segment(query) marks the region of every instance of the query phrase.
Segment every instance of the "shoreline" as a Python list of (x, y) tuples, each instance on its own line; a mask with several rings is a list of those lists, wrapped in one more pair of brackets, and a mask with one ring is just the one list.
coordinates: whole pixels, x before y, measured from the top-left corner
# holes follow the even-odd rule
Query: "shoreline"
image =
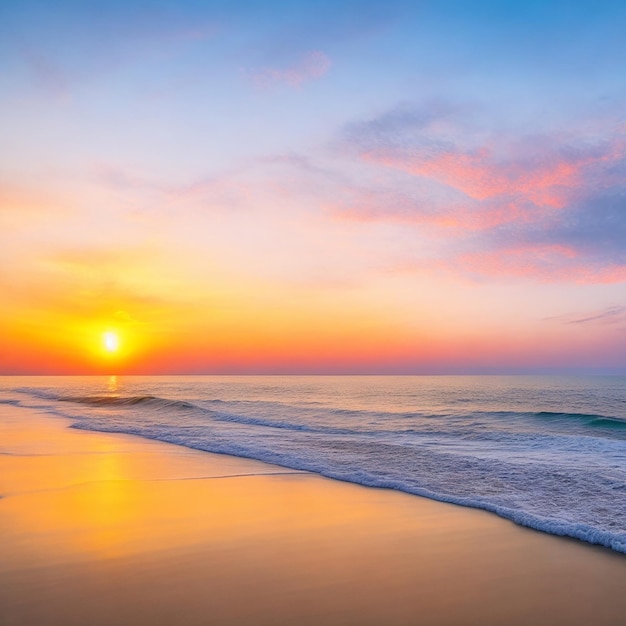
[(208, 623), (259, 624), (305, 623), (478, 624), (617, 624), (626, 611), (626, 600), (620, 592), (626, 582), (626, 558), (606, 548), (525, 528), (486, 511), (436, 501), (392, 490), (362, 486), (244, 458), (206, 452), (134, 436), (67, 428), (71, 420), (43, 415), (32, 409), (3, 404), (0, 408), (0, 531), (7, 547), (0, 556), (0, 600), (2, 624)]

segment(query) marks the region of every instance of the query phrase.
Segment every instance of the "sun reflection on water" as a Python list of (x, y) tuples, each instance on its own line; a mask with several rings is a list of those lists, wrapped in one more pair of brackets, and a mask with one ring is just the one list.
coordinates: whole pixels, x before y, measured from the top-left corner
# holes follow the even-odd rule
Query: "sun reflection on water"
[(112, 375), (108, 377), (107, 386), (107, 390), (108, 392), (113, 394), (117, 393), (119, 388), (118, 378), (116, 375)]

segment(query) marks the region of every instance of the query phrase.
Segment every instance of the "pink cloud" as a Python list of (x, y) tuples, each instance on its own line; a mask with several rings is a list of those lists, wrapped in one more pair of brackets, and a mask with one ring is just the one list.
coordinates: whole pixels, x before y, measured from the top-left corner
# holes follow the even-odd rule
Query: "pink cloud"
[[(401, 105), (370, 120), (354, 123), (345, 127), (342, 144), (367, 164), (406, 173), (415, 178), (416, 186), (432, 185), (421, 201), (414, 202), (417, 222), (430, 221), (472, 229), (493, 227), (499, 224), (536, 221), (568, 207), (591, 190), (595, 192), (623, 183), (626, 157), (626, 133), (623, 126), (607, 120), (592, 131), (586, 123), (587, 134), (564, 131), (539, 134), (516, 135), (511, 132), (496, 132), (484, 127), (488, 120), (477, 123), (476, 112), (470, 109), (439, 102), (418, 105)], [(437, 201), (443, 188), (459, 196), (447, 205)], [(386, 206), (373, 211), (365, 205), (364, 212), (366, 220), (376, 214), (384, 220)], [(424, 212), (420, 207), (434, 200), (438, 209)], [(388, 208), (388, 219), (396, 220), (398, 216), (393, 203)], [(408, 219), (410, 211), (402, 210), (403, 218)], [(356, 217), (358, 207), (350, 213)]]
[(517, 135), (510, 131), (497, 133), (472, 118), (473, 112), (435, 102), (421, 106), (401, 105), (375, 118), (345, 126), (341, 146), (356, 154), (366, 169), (365, 184), (332, 198), (326, 209), (335, 217), (362, 222), (392, 222), (416, 225), (421, 236), (428, 236), (435, 254), (399, 271), (448, 270), (467, 276), (524, 277), (545, 281), (591, 282), (612, 283), (626, 281), (625, 215), (626, 205), (626, 132), (624, 126), (609, 119), (594, 124), (578, 121), (584, 132), (562, 131), (549, 133)]
[(334, 218), (360, 222), (374, 222), (383, 221), (428, 226), (447, 231), (478, 232), (512, 222), (530, 222), (534, 214), (542, 212), (539, 208), (531, 204), (508, 199), (501, 199), (480, 203), (472, 199), (464, 201), (437, 198), (434, 194), (430, 199), (419, 193), (414, 197), (399, 192), (355, 188), (344, 194), (343, 198), (330, 200), (324, 204), (325, 211)]
[(463, 253), (453, 258), (441, 259), (430, 264), (426, 263), (424, 269), (429, 265), (429, 269), (436, 269), (468, 276), (508, 279), (512, 277), (536, 280), (547, 283), (559, 282), (563, 281), (584, 284), (613, 284), (626, 281), (626, 266), (614, 264), (590, 263), (585, 256), (572, 247), (559, 244), (546, 245), (530, 244), (522, 244), (501, 249)]
[(320, 51), (311, 51), (306, 54), (297, 62), (291, 65), (280, 68), (267, 67), (258, 69), (253, 71), (248, 74), (256, 85), (263, 88), (278, 83), (286, 84), (293, 87), (297, 87), (301, 85), (305, 82), (319, 78), (328, 72), (332, 64), (331, 60), (327, 55)]
[(482, 201), (502, 197), (511, 198), (538, 206), (555, 209), (565, 207), (571, 195), (582, 183), (585, 170), (598, 163), (604, 163), (623, 158), (624, 144), (623, 138), (609, 146), (605, 153), (598, 154), (593, 151), (589, 155), (583, 152), (567, 157), (556, 154), (545, 154), (543, 145), (537, 146), (538, 159), (529, 160), (515, 154), (515, 145), (510, 148), (505, 158), (499, 158), (492, 146), (486, 145), (474, 150), (465, 152), (455, 147), (433, 154), (414, 154), (383, 148), (363, 152), (361, 156), (364, 160), (404, 171), (413, 175), (429, 178), (454, 188), (474, 200)]

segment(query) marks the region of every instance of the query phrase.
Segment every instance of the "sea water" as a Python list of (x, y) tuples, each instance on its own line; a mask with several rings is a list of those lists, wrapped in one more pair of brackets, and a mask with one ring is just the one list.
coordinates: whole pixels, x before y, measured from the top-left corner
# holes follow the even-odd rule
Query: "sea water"
[(358, 484), (395, 489), (438, 500), (489, 510), (514, 522), (550, 533), (578, 538), (626, 553), (626, 377), (500, 377), (496, 376), (314, 377), (197, 377), (7, 377), (0, 379), (0, 401), (31, 407), (73, 419), (73, 428), (132, 434), (207, 451), (253, 458)]

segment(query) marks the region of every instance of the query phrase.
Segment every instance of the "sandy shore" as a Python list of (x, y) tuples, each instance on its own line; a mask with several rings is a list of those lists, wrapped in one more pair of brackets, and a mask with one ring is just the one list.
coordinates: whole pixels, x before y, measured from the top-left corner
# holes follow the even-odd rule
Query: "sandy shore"
[(521, 528), (490, 514), (385, 490), (364, 488), (258, 462), (199, 452), (138, 438), (70, 430), (68, 421), (0, 404), (0, 625), (255, 624), (586, 625), (622, 625), (626, 611), (626, 557), (611, 551)]

